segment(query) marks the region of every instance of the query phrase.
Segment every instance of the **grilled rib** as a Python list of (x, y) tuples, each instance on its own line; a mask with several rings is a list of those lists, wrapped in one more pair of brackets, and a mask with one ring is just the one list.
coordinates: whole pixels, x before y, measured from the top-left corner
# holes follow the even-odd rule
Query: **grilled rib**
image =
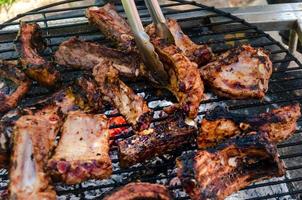
[(199, 45), (193, 42), (188, 36), (184, 34), (179, 25), (175, 19), (168, 19), (167, 22), (168, 27), (172, 34), (173, 35), (176, 46), (181, 49), (185, 56), (189, 58), (191, 60), (190, 61), (194, 62), (200, 67), (208, 63), (212, 60), (213, 56), (213, 54), (210, 48), (206, 45)]
[(279, 159), (276, 146), (270, 142), (268, 136), (264, 133), (251, 132), (246, 135), (244, 135), (230, 139), (212, 149), (193, 152), (186, 154), (184, 154), (177, 159), (178, 173), (182, 185), (191, 198), (193, 200), (202, 200), (211, 199), (222, 200), (229, 195), (255, 182), (274, 177), (284, 176), (285, 172), (285, 168), (283, 162)]
[(100, 29), (101, 32), (108, 38), (109, 38), (115, 42), (120, 49), (130, 52), (132, 51), (136, 52), (137, 50), (135, 44), (134, 38), (130, 27), (127, 23), (125, 19), (118, 14), (113, 4), (109, 3), (102, 7), (91, 7), (86, 10), (86, 16), (91, 24), (93, 24)]
[(200, 103), (203, 97), (204, 86), (199, 74), (196, 63), (191, 62), (183, 53), (178, 47), (172, 44), (168, 44), (156, 35), (156, 28), (152, 25), (146, 28), (146, 32), (147, 32), (161, 60), (165, 64), (170, 77), (170, 84), (168, 87), (170, 91), (172, 91), (177, 98), (179, 103), (177, 106), (184, 110), (187, 114), (189, 118), (194, 118), (197, 116)]
[(266, 132), (270, 141), (274, 143), (282, 142), (287, 139), (294, 134), (297, 125), (297, 121), (301, 116), (299, 104), (291, 104), (293, 105), (284, 106), (266, 113), (262, 113), (258, 115), (253, 117), (246, 115), (234, 114), (229, 112), (225, 109), (220, 107), (215, 108), (213, 111), (207, 112), (204, 119), (202, 120), (201, 125), (200, 132), (197, 138), (198, 147), (202, 149), (205, 148), (214, 146), (229, 138), (242, 133), (252, 130), (262, 132)]
[(192, 144), (196, 130), (194, 127), (190, 126), (185, 123), (185, 118), (184, 114), (180, 111), (176, 112), (165, 120), (154, 125), (154, 127), (140, 132), (121, 141), (117, 142), (119, 153), (120, 166), (125, 167), (130, 166), (144, 161), (152, 158), (159, 155), (162, 155), (186, 146)]
[(138, 183), (130, 183), (122, 187), (110, 195), (108, 195), (103, 199), (106, 200), (136, 200), (140, 199), (157, 200), (169, 200), (172, 198), (171, 197), (168, 190), (165, 186), (158, 184), (145, 183), (141, 183), (137, 182)]
[(92, 70), (93, 67), (105, 59), (110, 59), (113, 63), (113, 65), (118, 71), (121, 76), (129, 78), (143, 77), (148, 76), (145, 70), (143, 65), (140, 61), (138, 54), (130, 53), (107, 47), (106, 46), (91, 42), (87, 42), (79, 39), (76, 37), (72, 37), (72, 38), (60, 44), (60, 45), (54, 56), (57, 64), (62, 65), (76, 69)]
[(53, 156), (48, 163), (48, 168), (53, 176), (63, 181), (68, 184), (76, 184), (91, 178), (95, 178), (99, 179), (108, 178), (111, 174), (112, 170), (111, 161), (109, 155), (109, 135), (107, 118), (103, 115), (98, 115), (86, 114), (80, 111), (77, 111), (69, 113), (63, 126), (61, 138)]
[(0, 60), (0, 113), (6, 112), (11, 109), (17, 106), (17, 104), (21, 99), (27, 92), (29, 89), (31, 83), (30, 82), (23, 72), (21, 72), (13, 62), (5, 61)]
[(13, 141), (13, 149), (11, 159), (9, 191), (9, 199), (27, 200), (28, 199), (56, 199), (56, 193), (51, 184), (50, 178), (44, 169), (47, 163), (50, 151), (53, 149), (56, 136), (60, 127), (61, 122), (61, 118), (58, 107), (54, 106), (49, 106), (32, 115), (25, 115), (18, 119), (14, 128)]
[(35, 23), (29, 24), (21, 22), (20, 29), (17, 38), (20, 43), (21, 48), (17, 48), (20, 52), (21, 55), (20, 62), (26, 74), (31, 78), (37, 81), (41, 84), (45, 86), (52, 86), (58, 81), (59, 77), (59, 72), (56, 70), (51, 62), (49, 62), (40, 55), (38, 54), (46, 48), (46, 44), (43, 40), (42, 36), (42, 32), (38, 24)]
[(242, 46), (228, 51), (220, 55), (217, 60), (210, 63), (200, 69), (200, 73), (202, 78), (209, 84), (216, 93), (220, 96), (236, 99), (263, 98), (265, 94), (268, 89), (268, 83), (272, 73), (272, 63), (269, 57), (265, 51), (261, 48), (256, 49), (248, 45), (244, 45)]
[(123, 82), (119, 79), (117, 70), (112, 66), (112, 62), (110, 60), (106, 60), (100, 63), (94, 67), (93, 71), (93, 75), (102, 93), (105, 97), (107, 101), (113, 104), (126, 119), (128, 123), (132, 125), (134, 129), (139, 130), (143, 130), (149, 127), (152, 117), (152, 111), (148, 108), (147, 104), (142, 97), (134, 93), (134, 91)]

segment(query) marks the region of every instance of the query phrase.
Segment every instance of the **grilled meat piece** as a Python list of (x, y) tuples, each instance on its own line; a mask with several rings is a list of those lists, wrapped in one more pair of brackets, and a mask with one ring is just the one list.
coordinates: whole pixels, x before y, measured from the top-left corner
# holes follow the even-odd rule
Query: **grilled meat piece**
[(60, 44), (58, 49), (55, 54), (55, 59), (58, 64), (71, 67), (77, 69), (92, 70), (93, 67), (105, 59), (110, 59), (113, 63), (113, 65), (118, 71), (121, 76), (129, 78), (143, 77), (148, 76), (144, 68), (145, 68), (141, 62), (138, 54), (130, 53), (110, 48), (96, 43), (83, 41), (76, 37), (72, 37), (72, 38)]
[(184, 154), (177, 159), (178, 175), (184, 188), (191, 198), (193, 200), (202, 200), (211, 199), (222, 200), (229, 195), (255, 182), (274, 177), (284, 176), (285, 172), (285, 168), (283, 162), (279, 159), (276, 146), (270, 142), (266, 133), (251, 132), (246, 135), (242, 135), (228, 140), (212, 149), (198, 151)]
[(103, 115), (98, 115), (86, 114), (80, 111), (77, 111), (69, 113), (63, 126), (62, 133), (60, 140), (53, 157), (49, 160), (48, 165), (51, 174), (61, 180), (68, 184), (74, 184), (79, 183), (90, 178), (95, 178), (99, 179), (108, 178), (111, 174), (112, 170), (111, 161), (109, 155), (109, 131), (107, 118)]
[(20, 43), (21, 48), (20, 46), (19, 50), (21, 55), (20, 62), (26, 74), (31, 78), (37, 81), (41, 84), (45, 86), (52, 86), (56, 83), (59, 78), (59, 72), (56, 70), (51, 62), (49, 62), (40, 55), (38, 54), (46, 48), (46, 44), (43, 40), (42, 36), (42, 32), (38, 24), (34, 23), (31, 24), (21, 23), (19, 33), (17, 37)]
[(31, 83), (30, 82), (23, 72), (21, 72), (13, 62), (7, 61), (1, 61), (0, 59), (0, 113), (6, 112), (7, 111), (17, 106), (17, 104), (20, 100), (27, 92), (29, 89)]
[(110, 195), (106, 196), (103, 200), (135, 200), (142, 199), (147, 200), (145, 199), (152, 200), (169, 200), (172, 198), (171, 197), (168, 190), (165, 186), (158, 184), (145, 183), (141, 183), (137, 182), (138, 183), (130, 183), (122, 187)]
[(172, 44), (168, 44), (159, 37), (157, 37), (155, 27), (153, 25), (146, 27), (146, 32), (148, 33), (153, 44), (162, 62), (166, 64), (166, 67), (170, 77), (170, 84), (168, 87), (170, 91), (172, 91), (177, 98), (179, 103), (179, 107), (183, 109), (188, 115), (189, 118), (194, 118), (197, 116), (200, 103), (203, 97), (204, 86), (199, 74), (199, 72), (196, 63), (191, 62), (183, 53), (178, 47)]
[(116, 10), (114, 5), (109, 3), (101, 7), (91, 7), (86, 10), (86, 16), (91, 24), (93, 24), (108, 38), (117, 43), (118, 47), (123, 50), (130, 52), (136, 52), (137, 50), (135, 44), (134, 38), (130, 27), (124, 18), (119, 15)]
[(217, 60), (208, 64), (200, 69), (200, 73), (202, 78), (211, 86), (216, 93), (220, 96), (236, 99), (263, 98), (265, 94), (268, 89), (268, 83), (272, 73), (272, 63), (269, 57), (265, 51), (261, 48), (256, 49), (248, 45), (244, 45), (242, 46), (228, 51), (219, 56)]
[(54, 189), (51, 185), (50, 177), (49, 177), (44, 169), (47, 163), (50, 152), (53, 149), (55, 140), (61, 124), (62, 119), (59, 113), (59, 108), (56, 106), (49, 106), (32, 115), (25, 115), (18, 119), (14, 128), (13, 141), (13, 149), (11, 159), (9, 193), (9, 199), (27, 200), (28, 199), (56, 199), (56, 193)]
[(130, 137), (118, 142), (117, 143), (119, 151), (119, 155), (120, 165), (124, 167), (130, 166), (144, 161), (152, 158), (156, 156), (165, 154), (178, 149), (184, 147), (191, 145), (194, 139), (196, 132), (195, 127), (190, 126), (185, 123), (185, 117), (181, 110), (176, 112), (165, 120), (160, 122), (153, 127), (142, 131)]
[(262, 113), (257, 116), (252, 117), (248, 115), (236, 114), (229, 112), (225, 109), (220, 107), (215, 108), (213, 111), (207, 112), (204, 119), (202, 120), (201, 125), (200, 132), (197, 138), (198, 147), (202, 149), (205, 148), (214, 146), (226, 139), (231, 137), (251, 130), (263, 132), (267, 133), (270, 141), (274, 143), (282, 142), (290, 137), (294, 133), (296, 129), (297, 121), (301, 116), (299, 104), (291, 104), (293, 105), (284, 106), (266, 113)]
[(105, 60), (93, 68), (93, 74), (98, 85), (102, 93), (105, 97), (107, 101), (113, 104), (126, 119), (128, 123), (132, 124), (134, 129), (139, 130), (143, 130), (148, 128), (151, 122), (152, 116), (152, 111), (148, 108), (147, 104), (142, 97), (134, 93), (134, 91), (123, 82), (119, 79), (117, 70), (112, 66), (112, 62), (109, 60)]
[(168, 27), (172, 34), (173, 35), (176, 46), (182, 50), (185, 56), (191, 59), (189, 60), (198, 64), (198, 66), (202, 66), (208, 63), (212, 60), (213, 56), (213, 54), (210, 48), (206, 45), (199, 45), (193, 42), (188, 36), (184, 34), (179, 25), (175, 19), (168, 19), (167, 22)]

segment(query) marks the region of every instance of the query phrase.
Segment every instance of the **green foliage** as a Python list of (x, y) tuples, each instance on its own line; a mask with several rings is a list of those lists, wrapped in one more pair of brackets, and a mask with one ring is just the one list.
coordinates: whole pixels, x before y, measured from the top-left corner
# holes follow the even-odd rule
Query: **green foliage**
[(0, 6), (3, 5), (7, 5), (11, 4), (16, 0), (0, 0)]

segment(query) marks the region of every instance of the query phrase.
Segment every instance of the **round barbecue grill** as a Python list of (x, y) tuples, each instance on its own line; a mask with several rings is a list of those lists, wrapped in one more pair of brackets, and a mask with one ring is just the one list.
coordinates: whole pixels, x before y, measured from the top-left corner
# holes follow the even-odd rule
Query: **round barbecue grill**
[[(206, 90), (207, 99), (201, 103), (198, 117), (199, 121), (206, 111), (222, 104), (229, 107), (232, 111), (249, 114), (255, 114), (279, 106), (302, 101), (302, 64), (280, 44), (267, 34), (241, 19), (219, 10), (199, 4), (193, 1), (179, 0), (171, 0), (162, 5), (163, 13), (168, 17), (177, 19), (186, 34), (196, 43), (205, 43), (212, 47), (214, 53), (222, 52), (242, 43), (249, 43), (255, 47), (262, 47), (271, 52), (271, 59), (273, 63), (274, 70), (266, 97), (262, 100), (232, 100), (221, 98)], [(73, 36), (79, 36), (85, 40), (96, 41), (104, 44), (111, 45), (98, 30), (89, 25), (84, 15), (85, 9), (91, 6), (101, 6), (89, 1), (72, 0), (59, 2), (22, 14), (0, 26), (0, 58), (12, 60), (17, 59), (18, 55), (14, 48), (14, 42), (19, 26), (19, 20), (37, 22), (42, 27), (44, 36), (47, 40), (49, 47), (44, 55), (50, 58), (60, 43)], [(112, 190), (129, 182), (137, 180), (164, 184), (169, 188), (176, 199), (189, 199), (176, 178), (175, 159), (182, 151), (193, 151), (196, 147), (193, 143), (192, 146), (177, 151), (125, 169), (119, 167), (117, 150), (116, 146), (112, 146), (110, 154), (113, 162), (113, 174), (109, 180), (91, 180), (77, 185), (69, 186), (59, 183), (55, 183), (57, 193), (60, 199), (99, 199)], [(292, 138), (278, 146), (279, 153), (286, 165), (287, 173), (284, 177), (253, 184), (231, 196), (230, 199), (251, 199), (255, 200), (266, 199), (302, 199), (302, 143), (301, 120), (298, 123), (298, 131)], [(125, 80), (134, 90), (145, 98), (151, 108), (159, 112), (171, 102), (175, 102), (175, 98), (167, 91), (159, 91), (143, 80), (135, 81)], [(31, 90), (21, 102), (22, 107), (33, 104), (36, 100), (44, 97), (53, 92), (46, 88), (34, 84)], [(143, 0), (137, 0), (136, 2), (143, 24), (151, 23), (151, 19)], [(68, 84), (76, 77), (85, 72), (59, 68), (63, 75), (63, 84)], [(0, 169), (0, 192), (5, 193), (8, 185), (8, 173), (7, 169)], [(121, 134), (111, 140), (128, 137), (132, 135), (131, 129), (128, 129)], [(109, 111), (114, 108), (108, 107), (105, 113), (108, 117), (119, 116)], [(116, 4), (117, 10), (124, 16), (122, 5)], [(116, 126), (110, 128), (129, 127), (128, 123)], [(154, 122), (163, 119), (155, 113)], [(68, 6), (71, 2), (75, 3), (72, 7)]]

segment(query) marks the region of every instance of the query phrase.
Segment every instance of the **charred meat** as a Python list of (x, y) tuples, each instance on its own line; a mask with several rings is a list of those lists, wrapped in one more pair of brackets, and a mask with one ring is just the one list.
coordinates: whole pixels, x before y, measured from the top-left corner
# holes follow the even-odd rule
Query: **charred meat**
[(154, 127), (140, 132), (117, 143), (119, 151), (120, 166), (125, 167), (130, 166), (144, 161), (152, 158), (159, 155), (162, 155), (186, 146), (192, 144), (196, 131), (195, 127), (190, 126), (185, 123), (185, 117), (181, 111), (176, 112), (165, 120), (154, 125)]
[(170, 83), (168, 87), (170, 91), (172, 91), (177, 98), (179, 103), (178, 107), (184, 110), (187, 114), (189, 118), (194, 118), (197, 116), (200, 103), (203, 97), (204, 86), (199, 74), (198, 68), (196, 63), (190, 61), (178, 47), (172, 44), (168, 44), (156, 35), (155, 26), (151, 25), (146, 28), (146, 32), (148, 33), (153, 44), (162, 62), (165, 64), (170, 77)]
[(113, 66), (117, 69), (120, 75), (124, 77), (131, 78), (142, 77), (146, 76), (146, 72), (143, 65), (140, 61), (138, 54), (130, 53), (107, 47), (106, 46), (91, 42), (87, 42), (79, 39), (76, 37), (74, 37), (62, 43), (61, 43), (58, 49), (55, 54), (56, 63), (69, 67), (71, 67), (75, 69), (92, 70), (94, 66), (105, 59), (109, 59), (113, 62)]
[(60, 140), (53, 157), (49, 160), (48, 165), (51, 174), (61, 180), (68, 184), (76, 184), (91, 178), (101, 179), (110, 177), (112, 170), (111, 161), (109, 155), (109, 131), (107, 118), (103, 115), (98, 115), (86, 114), (80, 111), (73, 112), (70, 112), (63, 126), (62, 133)]
[(114, 5), (109, 3), (101, 7), (92, 7), (87, 9), (86, 11), (86, 15), (90, 23), (93, 24), (100, 29), (101, 32), (108, 38), (112, 40), (117, 43), (118, 47), (123, 50), (130, 52), (136, 51), (136, 48), (134, 38), (130, 27), (124, 18), (119, 15), (116, 10)]
[(147, 104), (142, 97), (134, 93), (134, 91), (123, 82), (119, 79), (117, 70), (112, 66), (112, 62), (110, 60), (106, 60), (100, 63), (94, 67), (93, 71), (93, 75), (102, 93), (106, 98), (105, 100), (113, 104), (126, 119), (128, 123), (129, 123), (137, 130), (143, 130), (148, 128), (151, 122), (152, 116), (152, 111), (148, 108)]
[(28, 91), (30, 86), (30, 82), (23, 72), (21, 72), (13, 62), (5, 61), (1, 61), (0, 59), (0, 113), (6, 112), (11, 109), (17, 106), (17, 104), (20, 100), (27, 92)]
[(214, 146), (220, 143), (224, 140), (231, 137), (245, 132), (255, 130), (253, 131), (265, 132), (267, 133), (270, 141), (274, 143), (282, 142), (290, 137), (296, 130), (297, 122), (301, 115), (300, 110), (300, 104), (291, 104), (293, 105), (284, 106), (266, 113), (262, 113), (258, 115), (253, 117), (246, 115), (232, 113), (223, 108), (218, 107), (211, 111), (206, 113), (205, 118), (202, 120), (201, 125), (200, 132), (197, 138), (198, 147), (202, 149), (209, 147)]
[(222, 200), (229, 195), (251, 184), (251, 183), (274, 177), (284, 176), (285, 172), (285, 168), (283, 162), (279, 159), (276, 146), (270, 142), (268, 136), (264, 133), (251, 132), (246, 135), (242, 135), (228, 140), (212, 149), (198, 151), (184, 154), (178, 158), (177, 162), (178, 170), (178, 177), (180, 178), (182, 185), (191, 198), (193, 200), (200, 200), (213, 199)]
[(50, 179), (45, 170), (49, 155), (54, 146), (55, 139), (59, 130), (62, 118), (59, 114), (59, 110), (57, 106), (49, 106), (32, 115), (25, 115), (18, 119), (14, 128), (13, 141), (13, 149), (11, 159), (9, 193), (9, 199), (27, 200), (28, 199), (50, 199), (48, 200), (56, 199), (56, 193), (54, 189), (51, 185)]
[(19, 50), (21, 55), (20, 62), (26, 74), (31, 78), (35, 80), (41, 84), (45, 86), (52, 86), (56, 83), (59, 78), (59, 73), (54, 67), (52, 63), (44, 59), (40, 54), (46, 47), (46, 43), (43, 40), (42, 36), (42, 32), (38, 24), (34, 23), (30, 24), (25, 23), (21, 23), (20, 30), (17, 38), (21, 46)]
[(122, 187), (110, 195), (106, 196), (103, 200), (136, 200), (140, 199), (157, 200), (168, 200), (172, 199), (167, 188), (164, 186), (159, 184), (143, 183), (136, 182), (138, 183), (130, 183)]
[(264, 50), (260, 48), (256, 49), (248, 45), (244, 45), (240, 47), (228, 51), (219, 56), (216, 61), (210, 63), (200, 69), (201, 76), (212, 88), (216, 93), (220, 96), (226, 97), (234, 99), (263, 98), (265, 94), (268, 89), (268, 83), (272, 73), (272, 63), (268, 55)]
[(184, 34), (179, 25), (175, 19), (168, 19), (167, 22), (168, 27), (173, 35), (176, 46), (181, 49), (185, 56), (189, 58), (191, 60), (190, 61), (194, 62), (199, 65), (197, 66), (202, 66), (209, 63), (212, 59), (213, 58), (213, 54), (210, 48), (206, 45), (199, 45), (193, 42), (188, 36)]

